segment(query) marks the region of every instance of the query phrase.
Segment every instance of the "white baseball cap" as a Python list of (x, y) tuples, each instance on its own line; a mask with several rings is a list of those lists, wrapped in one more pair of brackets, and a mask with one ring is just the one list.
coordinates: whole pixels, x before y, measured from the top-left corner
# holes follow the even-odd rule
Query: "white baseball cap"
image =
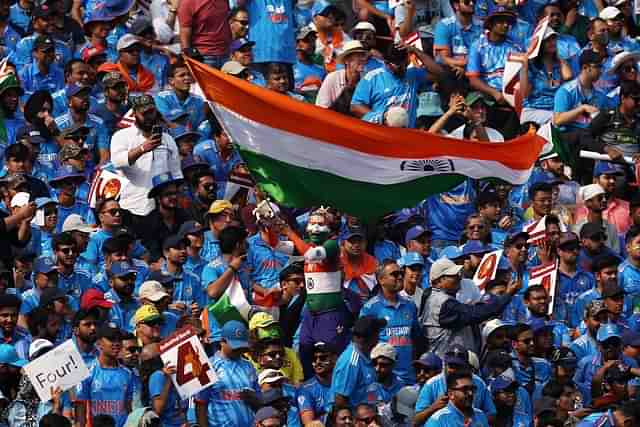
[(438, 279), (443, 276), (449, 275), (453, 276), (459, 274), (463, 267), (454, 263), (454, 262), (447, 258), (441, 258), (433, 263), (430, 271), (429, 278), (431, 282)]
[(81, 216), (77, 214), (70, 214), (65, 220), (62, 227), (62, 231), (65, 232), (78, 231), (86, 233), (91, 233), (95, 230), (91, 226), (87, 224)]
[(145, 299), (149, 300), (153, 302), (157, 302), (166, 297), (170, 296), (160, 282), (152, 280), (150, 280), (142, 283), (139, 290), (139, 299)]
[(605, 194), (605, 190), (603, 188), (600, 184), (590, 184), (580, 188), (580, 196), (583, 201), (589, 200), (601, 194)]
[(369, 22), (363, 21), (359, 22), (358, 22), (352, 30), (352, 33), (358, 31), (371, 31), (375, 33), (376, 33), (376, 29), (374, 25)]
[(12, 198), (10, 203), (10, 207), (21, 207), (26, 205), (29, 203), (30, 195), (29, 193), (23, 192), (18, 192)]
[(379, 357), (384, 357), (391, 360), (396, 361), (397, 355), (395, 348), (391, 345), (387, 343), (383, 342), (379, 342), (371, 351), (370, 356), (371, 360), (377, 359)]
[(55, 346), (49, 340), (43, 339), (36, 339), (30, 344), (28, 353), (30, 361), (36, 357), (41, 355), (44, 350), (53, 348)]
[(270, 369), (264, 369), (258, 376), (258, 384), (261, 385), (274, 383), (286, 379), (286, 378), (280, 370)]
[(605, 20), (614, 19), (619, 15), (622, 13), (619, 9), (613, 6), (609, 6), (605, 8), (600, 12), (599, 17), (600, 18)]

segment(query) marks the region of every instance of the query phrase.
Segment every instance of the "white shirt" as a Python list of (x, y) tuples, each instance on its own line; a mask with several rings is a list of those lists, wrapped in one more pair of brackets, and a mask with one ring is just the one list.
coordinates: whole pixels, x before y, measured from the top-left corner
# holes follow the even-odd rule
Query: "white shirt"
[(130, 183), (123, 187), (120, 197), (120, 206), (136, 215), (145, 216), (154, 209), (155, 203), (153, 199), (148, 198), (148, 193), (152, 187), (152, 177), (168, 172), (175, 178), (183, 178), (177, 145), (172, 137), (167, 133), (163, 133), (161, 145), (151, 152), (146, 153), (139, 157), (133, 165), (129, 165), (128, 156), (128, 151), (141, 145), (145, 139), (141, 131), (135, 125), (115, 132), (111, 141), (111, 161), (114, 166), (123, 173)]

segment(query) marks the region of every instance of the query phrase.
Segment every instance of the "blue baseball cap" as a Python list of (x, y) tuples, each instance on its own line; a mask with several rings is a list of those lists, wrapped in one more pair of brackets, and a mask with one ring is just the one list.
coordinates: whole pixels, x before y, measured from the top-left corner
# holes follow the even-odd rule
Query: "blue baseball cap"
[(205, 160), (198, 156), (189, 154), (189, 155), (185, 156), (181, 163), (181, 167), (182, 171), (186, 173), (186, 171), (192, 168), (198, 168), (209, 169), (209, 164)]
[(230, 48), (230, 53), (232, 54), (246, 46), (251, 47), (255, 46), (255, 42), (249, 40), (245, 38), (242, 38), (235, 40), (231, 43)]
[(61, 181), (68, 179), (72, 179), (79, 183), (85, 181), (85, 176), (72, 166), (70, 165), (62, 165), (57, 169), (54, 178), (49, 179), (49, 184), (54, 188), (58, 186)]
[(446, 258), (450, 260), (455, 260), (460, 258), (464, 255), (462, 251), (459, 247), (455, 246), (448, 246), (443, 249), (440, 253), (440, 259), (442, 258)]
[(512, 386), (517, 383), (515, 379), (512, 375), (508, 374), (513, 371), (508, 370), (494, 378), (488, 385), (489, 390), (493, 393), (495, 393), (498, 391), (504, 390)]
[(164, 174), (157, 175), (152, 178), (152, 188), (148, 194), (148, 198), (153, 198), (157, 196), (161, 189), (168, 185), (173, 184), (179, 185), (183, 183), (183, 179), (179, 178), (174, 178), (171, 173), (162, 173)]
[(342, 237), (342, 240), (348, 240), (352, 238), (352, 237), (359, 236), (362, 238), (366, 238), (366, 233), (364, 229), (360, 226), (354, 226), (352, 227), (348, 227), (348, 228), (345, 233)]
[(21, 359), (18, 355), (13, 345), (7, 344), (0, 344), (0, 363), (10, 365), (16, 367), (23, 367), (28, 363), (26, 359)]
[(597, 177), (603, 174), (612, 175), (624, 175), (624, 171), (621, 165), (605, 161), (597, 161), (594, 168), (594, 177)]
[(409, 266), (418, 265), (424, 266), (424, 261), (422, 256), (416, 252), (407, 252), (405, 255), (398, 259), (398, 265), (401, 267)]
[(470, 365), (469, 360), (469, 352), (462, 345), (458, 344), (453, 344), (446, 352), (444, 356), (444, 361), (449, 365), (461, 365), (466, 366)]
[(530, 321), (530, 325), (534, 335), (544, 331), (549, 329), (549, 331), (553, 330), (553, 325), (547, 322), (542, 318), (535, 318)]
[(419, 225), (417, 225), (412, 227), (406, 232), (405, 237), (405, 246), (410, 240), (414, 240), (419, 237), (425, 234), (432, 235), (432, 233), (429, 229)]
[(235, 320), (227, 321), (222, 328), (221, 336), (232, 349), (249, 348), (248, 337), (248, 330), (245, 324), (239, 321)]
[(45, 206), (51, 204), (53, 204), (57, 205), (58, 203), (57, 201), (49, 197), (40, 197), (35, 199), (35, 201), (37, 209), (41, 209)]
[(111, 277), (123, 277), (132, 274), (137, 274), (137, 270), (135, 269), (133, 265), (126, 261), (119, 261), (121, 262), (116, 262), (111, 265), (110, 274)]
[(184, 126), (178, 126), (174, 128), (172, 128), (168, 131), (177, 143), (177, 140), (186, 136), (191, 136), (195, 137), (199, 139), (202, 135), (199, 132), (191, 130)]
[(315, 0), (314, 4), (311, 10), (311, 16), (314, 17), (318, 15), (320, 15), (327, 16), (324, 14), (326, 14), (331, 10), (336, 10), (337, 8), (336, 6), (331, 4), (324, 0)]
[(425, 368), (434, 370), (438, 369), (442, 369), (443, 364), (442, 359), (435, 354), (436, 353), (428, 352), (421, 355), (421, 357), (417, 360), (413, 361), (413, 365), (419, 365), (425, 367)]
[(462, 255), (465, 256), (473, 254), (478, 255), (484, 254), (492, 251), (494, 249), (490, 246), (485, 244), (478, 240), (470, 240), (462, 247)]
[(603, 342), (610, 338), (615, 337), (621, 339), (622, 335), (620, 329), (617, 325), (610, 323), (605, 323), (600, 326), (597, 333), (597, 342)]
[(135, 0), (103, 0), (101, 3), (100, 1), (96, 7), (102, 7), (106, 8), (107, 12), (115, 17), (120, 16), (127, 14), (134, 4)]
[(82, 86), (74, 83), (70, 83), (72, 84), (67, 85), (65, 89), (66, 94), (68, 98), (75, 96), (81, 92), (84, 91), (90, 92), (92, 87), (88, 86)]
[(35, 260), (33, 271), (34, 273), (38, 273), (47, 274), (57, 270), (57, 267), (52, 258), (46, 257), (41, 257)]

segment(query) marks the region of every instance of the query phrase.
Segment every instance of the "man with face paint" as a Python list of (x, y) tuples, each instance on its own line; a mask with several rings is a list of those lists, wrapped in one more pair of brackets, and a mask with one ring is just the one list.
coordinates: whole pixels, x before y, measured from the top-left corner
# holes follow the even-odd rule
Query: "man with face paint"
[(136, 124), (116, 132), (113, 136), (111, 142), (111, 160), (115, 167), (123, 172), (131, 181), (123, 190), (120, 196), (121, 207), (130, 211), (134, 216), (134, 224), (141, 217), (149, 214), (155, 206), (154, 199), (148, 198), (148, 193), (153, 188), (152, 181), (153, 177), (162, 174), (169, 173), (176, 179), (183, 178), (180, 162), (178, 148), (172, 137), (161, 129), (159, 133), (153, 133), (154, 129), (161, 126), (162, 120), (152, 97), (148, 95), (142, 95), (134, 98), (133, 107)]

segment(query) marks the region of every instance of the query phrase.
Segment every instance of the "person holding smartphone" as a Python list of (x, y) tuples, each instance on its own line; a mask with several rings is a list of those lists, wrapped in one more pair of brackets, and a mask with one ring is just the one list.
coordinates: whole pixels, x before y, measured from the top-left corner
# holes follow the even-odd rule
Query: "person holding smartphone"
[(136, 125), (117, 131), (113, 136), (111, 144), (111, 157), (113, 165), (130, 181), (121, 189), (120, 200), (121, 207), (131, 213), (134, 228), (141, 223), (141, 218), (150, 213), (155, 207), (155, 200), (146, 196), (153, 187), (152, 180), (155, 175), (168, 174), (177, 179), (183, 178), (177, 145), (169, 133), (165, 132), (163, 120), (157, 109), (152, 97), (148, 95), (143, 95), (133, 98), (133, 109)]

